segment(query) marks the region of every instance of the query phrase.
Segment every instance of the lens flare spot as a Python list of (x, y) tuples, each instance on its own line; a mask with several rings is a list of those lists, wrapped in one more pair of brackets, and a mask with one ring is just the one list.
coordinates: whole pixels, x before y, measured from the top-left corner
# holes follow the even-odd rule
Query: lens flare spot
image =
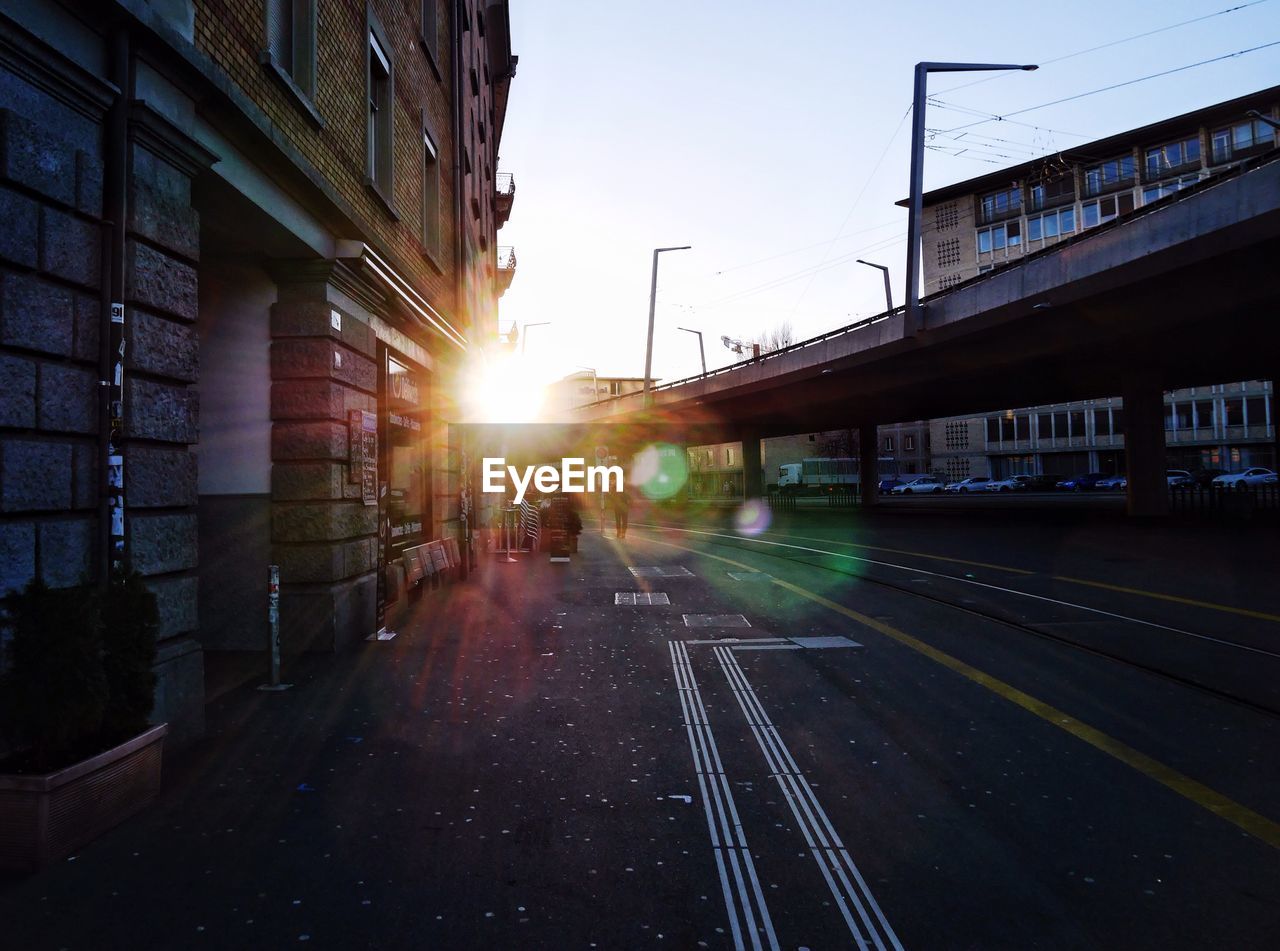
[(646, 447), (637, 454), (633, 463), (631, 482), (649, 499), (664, 500), (674, 497), (685, 484), (688, 478), (688, 470), (684, 452), (677, 446), (665, 443), (655, 443)]
[(771, 511), (768, 506), (759, 500), (753, 499), (745, 502), (736, 512), (734, 518), (736, 531), (740, 534), (749, 536), (761, 534), (768, 529), (771, 522)]

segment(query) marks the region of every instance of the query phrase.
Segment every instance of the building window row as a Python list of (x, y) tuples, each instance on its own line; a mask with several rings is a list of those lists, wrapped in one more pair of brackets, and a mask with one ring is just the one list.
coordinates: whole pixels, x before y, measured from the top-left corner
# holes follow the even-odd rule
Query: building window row
[(977, 247), (979, 253), (986, 253), (1020, 245), (1021, 241), (1021, 232), (1020, 221), (1012, 220), (989, 228), (981, 229), (977, 232)]
[(1027, 218), (1027, 237), (1029, 241), (1036, 241), (1072, 233), (1075, 229), (1075, 211), (1074, 206), (1070, 206), (1036, 216)]

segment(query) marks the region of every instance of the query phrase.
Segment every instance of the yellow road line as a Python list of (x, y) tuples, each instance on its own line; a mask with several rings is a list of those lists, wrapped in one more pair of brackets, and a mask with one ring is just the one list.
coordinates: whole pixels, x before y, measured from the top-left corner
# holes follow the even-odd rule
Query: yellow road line
[[(823, 606), (884, 635), (925, 656), (1140, 772), (1181, 796), (1275, 848), (1280, 849), (1280, 825), (1235, 801), (1095, 728), (985, 672), (888, 624), (853, 610), (798, 585), (773, 577), (773, 583), (799, 596)], [(718, 555), (651, 538), (653, 543), (681, 550), (747, 570), (755, 570), (753, 566)]]
[(1273, 622), (1280, 623), (1280, 616), (1263, 612), (1204, 601), (1090, 580), (1063, 576), (1053, 576), (1053, 580), (1088, 586), (1155, 599), (1230, 613)]

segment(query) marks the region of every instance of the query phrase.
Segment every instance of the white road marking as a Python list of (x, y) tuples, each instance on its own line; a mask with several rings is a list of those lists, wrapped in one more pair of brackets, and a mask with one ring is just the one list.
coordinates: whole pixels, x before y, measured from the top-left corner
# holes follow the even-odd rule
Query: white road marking
[(1185, 636), (1269, 657), (1280, 657), (1278, 653), (1199, 633), (1189, 631), (1080, 604), (1061, 600), (975, 580), (844, 553), (744, 536), (678, 528), (667, 526), (654, 525), (641, 527), (728, 539), (737, 542), (746, 542), (821, 554), (915, 573), (1044, 602), (1104, 616)]
[(808, 649), (853, 648), (863, 648), (862, 644), (842, 636), (798, 636), (790, 638), (795, 645)]
[(750, 623), (742, 614), (683, 614), (682, 618), (686, 626), (691, 628), (698, 627), (725, 627), (736, 628), (751, 627)]
[(761, 929), (770, 951), (779, 951), (779, 945), (727, 778), (718, 752), (685, 645), (672, 640), (669, 646), (677, 688), (722, 889), (735, 949), (745, 951), (747, 939), (754, 951), (762, 951)]
[(873, 946), (879, 951), (902, 951), (902, 946), (809, 784), (768, 716), (730, 648), (717, 645), (715, 653), (773, 776), (777, 782), (854, 939), (863, 950)]

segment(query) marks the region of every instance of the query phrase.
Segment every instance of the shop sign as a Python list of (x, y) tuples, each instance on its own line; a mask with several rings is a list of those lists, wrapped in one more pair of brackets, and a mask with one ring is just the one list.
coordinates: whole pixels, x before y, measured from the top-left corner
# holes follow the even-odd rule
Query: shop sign
[(349, 412), (349, 481), (361, 485), (363, 503), (367, 506), (377, 505), (377, 418), (375, 413), (362, 410), (354, 410)]
[(420, 395), (415, 373), (393, 359), (388, 358), (388, 369), (387, 378), (388, 394), (391, 399), (410, 406), (418, 407), (420, 403)]

